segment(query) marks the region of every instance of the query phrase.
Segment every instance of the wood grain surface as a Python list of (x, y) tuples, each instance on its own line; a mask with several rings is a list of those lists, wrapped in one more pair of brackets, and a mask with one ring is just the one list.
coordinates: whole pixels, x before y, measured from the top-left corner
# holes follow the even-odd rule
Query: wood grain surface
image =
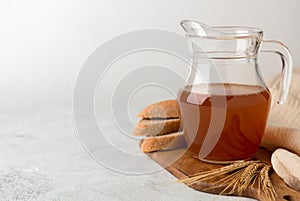
[[(225, 165), (219, 165), (206, 163), (199, 160), (193, 157), (191, 152), (185, 149), (181, 149), (177, 150), (156, 152), (147, 155), (151, 158), (166, 169), (169, 172), (174, 175), (178, 179), (193, 175), (197, 173), (219, 168)], [(272, 170), (270, 177), (278, 196), (276, 200), (281, 201), (300, 201), (300, 193), (288, 187), (280, 177)], [(223, 186), (219, 188), (212, 188), (217, 180), (211, 180), (203, 182), (199, 182), (192, 185), (190, 187), (196, 190), (215, 194), (219, 194), (226, 186)], [(267, 200), (265, 196), (261, 192), (259, 195), (257, 185), (252, 186), (254, 187), (249, 187), (241, 196), (253, 198), (263, 201)], [(260, 160), (270, 165), (270, 160), (271, 152), (264, 148), (260, 148), (260, 149), (257, 153), (255, 158)], [(177, 157), (175, 156), (181, 156), (175, 163), (169, 164), (170, 161), (168, 159)], [(235, 193), (231, 195), (236, 195)]]

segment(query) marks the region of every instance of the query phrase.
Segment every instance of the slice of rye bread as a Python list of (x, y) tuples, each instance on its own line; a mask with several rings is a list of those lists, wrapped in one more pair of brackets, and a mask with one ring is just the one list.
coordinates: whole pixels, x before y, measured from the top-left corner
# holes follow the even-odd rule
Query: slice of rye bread
[(169, 118), (180, 118), (180, 110), (178, 104), (176, 100), (165, 100), (167, 101), (158, 102), (150, 105), (143, 109), (138, 115), (139, 118), (147, 119), (162, 118), (164, 119)]
[(179, 118), (175, 119), (143, 119), (139, 121), (132, 133), (132, 135), (137, 136), (153, 136), (162, 135), (179, 131), (181, 122)]
[(186, 142), (183, 135), (183, 132), (175, 132), (177, 133), (173, 133), (159, 136), (151, 137), (146, 137), (145, 139), (141, 140), (139, 145), (141, 150), (146, 153), (162, 150), (168, 150), (182, 148), (186, 147)]

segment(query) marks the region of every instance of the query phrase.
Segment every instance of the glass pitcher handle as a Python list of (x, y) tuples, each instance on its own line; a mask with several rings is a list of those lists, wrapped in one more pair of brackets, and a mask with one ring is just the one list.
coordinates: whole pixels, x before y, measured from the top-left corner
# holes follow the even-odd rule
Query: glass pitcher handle
[(278, 41), (272, 40), (263, 40), (262, 43), (261, 48), (261, 52), (269, 52), (278, 54), (281, 58), (282, 64), (282, 72), (279, 93), (279, 98), (277, 102), (278, 104), (282, 105), (285, 101), (287, 97), (290, 85), (292, 73), (293, 65), (292, 57), (290, 52), (288, 48), (282, 43)]

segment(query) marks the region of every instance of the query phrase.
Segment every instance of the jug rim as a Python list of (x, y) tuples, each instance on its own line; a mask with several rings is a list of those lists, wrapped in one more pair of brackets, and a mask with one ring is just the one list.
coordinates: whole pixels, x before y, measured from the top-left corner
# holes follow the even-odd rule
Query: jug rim
[(201, 36), (193, 34), (186, 34), (186, 36), (191, 37), (195, 37), (207, 39), (226, 40), (240, 39), (253, 38), (258, 38), (258, 39), (262, 38), (263, 32), (263, 30), (259, 28), (255, 27), (245, 26), (215, 26), (211, 28), (213, 28), (222, 33), (224, 33), (224, 35), (220, 35), (216, 36), (215, 35)]

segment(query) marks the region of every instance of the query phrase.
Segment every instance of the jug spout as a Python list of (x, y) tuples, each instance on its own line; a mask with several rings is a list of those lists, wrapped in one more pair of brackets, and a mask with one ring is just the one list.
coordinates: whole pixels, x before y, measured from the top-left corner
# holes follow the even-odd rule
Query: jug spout
[(223, 33), (219, 31), (214, 29), (214, 28), (207, 25), (203, 23), (196, 21), (186, 20), (182, 20), (180, 23), (181, 26), (188, 35), (195, 36), (220, 36), (224, 35)]

